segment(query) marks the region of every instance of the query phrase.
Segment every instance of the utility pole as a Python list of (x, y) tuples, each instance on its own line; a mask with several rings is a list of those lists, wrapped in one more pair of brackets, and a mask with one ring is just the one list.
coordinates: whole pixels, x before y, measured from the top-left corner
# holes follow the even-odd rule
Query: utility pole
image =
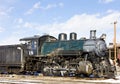
[(116, 66), (117, 57), (116, 54), (116, 27), (117, 21), (115, 21), (114, 24), (114, 60)]

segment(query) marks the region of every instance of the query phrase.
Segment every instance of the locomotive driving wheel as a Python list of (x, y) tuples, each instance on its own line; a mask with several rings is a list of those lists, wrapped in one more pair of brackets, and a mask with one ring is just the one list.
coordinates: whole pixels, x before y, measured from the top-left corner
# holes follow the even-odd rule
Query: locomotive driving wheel
[(70, 64), (69, 67), (69, 76), (75, 76), (76, 74), (76, 64)]
[(100, 64), (98, 71), (97, 69), (96, 73), (97, 71), (96, 76), (100, 78), (104, 77), (104, 73), (105, 73), (102, 66)]
[(62, 63), (62, 68), (65, 70), (61, 71), (61, 76), (69, 76), (69, 63), (70, 62), (66, 61)]
[(101, 63), (97, 65), (96, 64), (97, 68), (96, 72), (97, 74), (96, 73), (97, 77), (101, 77), (99, 78), (103, 77), (107, 78), (114, 77), (114, 74), (111, 70), (110, 63), (109, 65), (108, 61), (104, 60), (100, 62)]
[(96, 69), (93, 71), (94, 76), (100, 78), (105, 77), (108, 71), (106, 64), (106, 62), (104, 61), (100, 62), (99, 64), (95, 64)]
[(44, 76), (52, 76), (53, 75), (52, 72), (51, 67), (49, 65), (45, 64), (43, 67), (43, 68), (42, 72)]
[(43, 68), (42, 72), (44, 76), (60, 76), (61, 75), (60, 72), (59, 68), (60, 66), (56, 64), (52, 63), (48, 64), (45, 64)]
[(52, 74), (55, 76), (60, 76), (61, 74), (59, 68), (60, 70), (60, 66), (57, 64), (54, 63), (51, 65), (52, 69)]

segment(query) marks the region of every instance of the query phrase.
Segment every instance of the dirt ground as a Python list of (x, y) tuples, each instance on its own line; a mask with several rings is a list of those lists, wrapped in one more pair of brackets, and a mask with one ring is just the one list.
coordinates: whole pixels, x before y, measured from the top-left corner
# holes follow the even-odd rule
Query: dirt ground
[(102, 79), (90, 78), (92, 79), (82, 78), (68, 77), (52, 77), (38, 76), (21, 75), (0, 75), (0, 84), (102, 84), (100, 83), (105, 84), (120, 84), (120, 77), (117, 77), (117, 79)]

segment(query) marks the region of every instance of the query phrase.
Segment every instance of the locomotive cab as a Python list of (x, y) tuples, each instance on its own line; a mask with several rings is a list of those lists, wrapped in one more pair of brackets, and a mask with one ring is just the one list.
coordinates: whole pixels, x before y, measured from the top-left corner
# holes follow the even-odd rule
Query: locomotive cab
[(21, 41), (25, 41), (25, 43), (27, 46), (28, 56), (37, 56), (41, 55), (41, 51), (40, 53), (41, 49), (41, 45), (42, 46), (44, 42), (52, 42), (58, 40), (54, 37), (49, 35), (45, 35), (41, 36), (36, 35), (32, 37), (23, 38), (19, 40)]
[(19, 40), (21, 41), (25, 41), (25, 43), (27, 47), (27, 49), (26, 49), (28, 52), (28, 56), (38, 55), (38, 46), (39, 40), (37, 40), (41, 37), (37, 35), (36, 35), (32, 37), (23, 38)]

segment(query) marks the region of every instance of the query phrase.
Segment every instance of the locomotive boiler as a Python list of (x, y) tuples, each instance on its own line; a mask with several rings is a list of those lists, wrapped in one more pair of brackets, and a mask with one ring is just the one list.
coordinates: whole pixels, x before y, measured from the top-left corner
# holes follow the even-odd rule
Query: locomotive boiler
[[(70, 33), (70, 38), (71, 39), (67, 40), (67, 34), (63, 33), (59, 34), (58, 39), (55, 38), (55, 37), (47, 35), (43, 36), (40, 37), (37, 41), (38, 43), (36, 49), (36, 54), (29, 56), (26, 57), (25, 62), (25, 68), (23, 68), (27, 71), (35, 71), (35, 70), (40, 72), (44, 74), (42, 75), (57, 76), (78, 76), (97, 77), (114, 77), (115, 73), (115, 68), (110, 61), (109, 57), (108, 56), (106, 44), (104, 39), (105, 35), (104, 33), (100, 38), (96, 38), (96, 30), (91, 30), (90, 33), (90, 39), (83, 38), (79, 39), (77, 39), (77, 34), (73, 32), (74, 33)], [(31, 65), (33, 66), (29, 68), (27, 67)], [(31, 56), (31, 61), (30, 59)], [(37, 67), (36, 69), (34, 68)]]

